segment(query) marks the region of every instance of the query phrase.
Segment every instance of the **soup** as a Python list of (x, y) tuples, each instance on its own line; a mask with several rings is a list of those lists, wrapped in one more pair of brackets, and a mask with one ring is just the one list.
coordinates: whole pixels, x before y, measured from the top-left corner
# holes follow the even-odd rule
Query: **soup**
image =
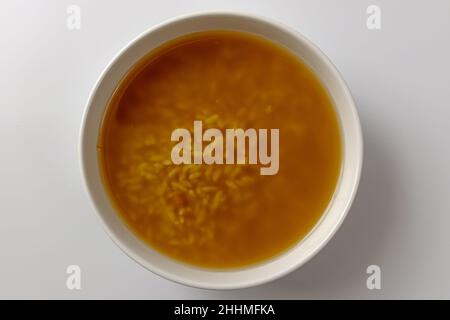
[[(318, 222), (332, 198), (341, 169), (341, 141), (339, 124), (331, 99), (317, 77), (301, 60), (284, 48), (267, 40), (250, 34), (232, 31), (210, 31), (192, 34), (170, 41), (152, 52), (135, 65), (119, 84), (109, 101), (102, 123), (98, 146), (98, 153), (105, 186), (120, 216), (137, 236), (151, 247), (179, 261), (205, 268), (234, 268), (262, 262), (284, 252), (305, 237)], [(261, 174), (262, 163), (250, 163), (250, 149), (241, 161), (208, 163), (185, 162), (175, 164), (172, 156), (174, 148), (180, 141), (173, 141), (173, 132), (180, 128), (191, 134), (194, 140), (205, 138), (206, 129), (214, 129), (225, 137), (228, 129), (253, 129), (258, 133), (278, 130), (277, 151), (273, 144), (275, 137), (267, 138), (267, 154), (277, 155), (278, 167), (268, 175)], [(190, 141), (183, 152), (187, 160), (198, 151), (194, 141)], [(194, 132), (197, 124), (202, 124), (202, 133)], [(259, 134), (259, 147), (265, 147)], [(247, 147), (252, 146), (247, 135)]]

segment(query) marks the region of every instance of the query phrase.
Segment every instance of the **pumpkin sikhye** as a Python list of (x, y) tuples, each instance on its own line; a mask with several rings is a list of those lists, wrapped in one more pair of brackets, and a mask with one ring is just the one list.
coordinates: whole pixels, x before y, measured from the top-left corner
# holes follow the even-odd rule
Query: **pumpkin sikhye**
[[(139, 238), (153, 248), (179, 261), (206, 268), (235, 268), (261, 262), (278, 255), (297, 243), (311, 231), (325, 211), (333, 195), (341, 169), (341, 140), (339, 124), (331, 99), (317, 77), (300, 59), (281, 46), (253, 35), (232, 31), (210, 31), (191, 34), (171, 41), (152, 51), (134, 66), (122, 80), (110, 99), (103, 118), (98, 147), (99, 160), (105, 186), (119, 215)], [(235, 128), (279, 129), (279, 169), (274, 175), (261, 175), (259, 165), (245, 164), (174, 164), (171, 159), (171, 152), (176, 142), (171, 140), (171, 133), (178, 128), (192, 129), (193, 121), (202, 121), (203, 130), (214, 128), (224, 131)]]

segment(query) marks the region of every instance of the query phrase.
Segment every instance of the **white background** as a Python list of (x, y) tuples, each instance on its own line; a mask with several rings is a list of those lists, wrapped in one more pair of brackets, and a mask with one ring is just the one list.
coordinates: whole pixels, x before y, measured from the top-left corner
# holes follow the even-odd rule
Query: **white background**
[[(377, 0), (243, 1), (152, 1), (60, 0), (48, 1), (0, 0), (0, 298), (267, 298), (450, 298), (450, 1)], [(234, 10), (270, 17), (294, 27), (313, 41), (328, 55), (342, 73), (354, 95), (360, 114), (364, 133), (365, 151), (363, 174), (357, 198), (343, 226), (326, 248), (305, 266), (282, 279), (256, 288), (222, 292), (195, 289), (172, 283), (148, 272), (124, 255), (107, 236), (100, 225), (81, 183), (77, 148), (81, 117), (89, 93), (101, 71), (116, 52), (136, 36), (155, 24), (177, 15), (208, 10)], [(70, 292), (66, 287), (66, 266), (77, 263), (82, 269), (82, 290)], [(380, 5), (382, 12), (382, 30), (372, 32), (366, 28), (366, 8), (371, 4)], [(370, 291), (366, 287), (366, 267), (373, 263), (382, 268), (382, 289)], [(81, 7), (81, 31), (69, 31), (66, 26), (66, 8), (70, 3)]]

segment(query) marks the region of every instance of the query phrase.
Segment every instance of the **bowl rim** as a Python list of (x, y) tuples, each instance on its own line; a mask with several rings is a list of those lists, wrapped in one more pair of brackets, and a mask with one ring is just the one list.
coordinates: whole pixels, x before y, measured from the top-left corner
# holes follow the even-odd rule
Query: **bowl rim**
[[(330, 59), (315, 45), (307, 38), (296, 30), (280, 22), (270, 18), (241, 12), (219, 11), (206, 11), (180, 15), (166, 20), (151, 27), (141, 33), (123, 47), (110, 60), (97, 79), (90, 93), (83, 113), (79, 136), (79, 155), (80, 167), (83, 185), (94, 208), (95, 214), (100, 221), (105, 231), (114, 243), (128, 256), (146, 269), (166, 279), (185, 285), (197, 288), (221, 290), (222, 289), (240, 289), (260, 285), (281, 278), (311, 260), (333, 237), (345, 219), (356, 195), (361, 175), (363, 159), (363, 142), (361, 125), (357, 110), (351, 93), (344, 79)], [(354, 169), (355, 175), (351, 188), (348, 192), (348, 196), (338, 220), (333, 226), (330, 232), (323, 236), (319, 244), (312, 248), (304, 259), (293, 262), (288, 266), (274, 273), (258, 279), (244, 279), (238, 282), (230, 283), (221, 282), (213, 283), (189, 279), (163, 270), (141, 256), (121, 240), (110, 228), (100, 212), (101, 210), (94, 195), (94, 191), (88, 181), (87, 171), (86, 154), (85, 148), (87, 139), (93, 139), (87, 136), (86, 127), (89, 115), (94, 99), (107, 75), (115, 66), (121, 57), (131, 48), (153, 32), (172, 24), (194, 19), (201, 19), (203, 18), (234, 18), (246, 20), (265, 25), (291, 35), (298, 41), (307, 46), (321, 62), (325, 64), (327, 69), (338, 83), (340, 88), (348, 103), (348, 107), (351, 112), (354, 126), (354, 144), (357, 152)], [(320, 223), (319, 221), (304, 238), (308, 237)], [(331, 199), (327, 208), (324, 212), (323, 217), (330, 209)], [(248, 269), (254, 268), (260, 265), (250, 265)], [(339, 187), (339, 181), (335, 189), (335, 194)], [(239, 269), (232, 269), (229, 271), (239, 272)], [(282, 252), (275, 260), (286, 253)], [(216, 270), (204, 270), (208, 272), (215, 272)], [(216, 272), (224, 272), (220, 270)]]

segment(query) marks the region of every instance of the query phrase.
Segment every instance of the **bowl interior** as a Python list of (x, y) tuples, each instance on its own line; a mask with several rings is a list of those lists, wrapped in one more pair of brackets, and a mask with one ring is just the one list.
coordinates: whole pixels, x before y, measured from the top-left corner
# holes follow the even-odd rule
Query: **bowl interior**
[[(224, 13), (189, 16), (171, 21), (156, 27), (140, 36), (132, 42), (116, 56), (104, 71), (90, 97), (83, 121), (80, 148), (82, 170), (88, 192), (96, 208), (98, 214), (112, 240), (129, 256), (148, 269), (168, 279), (192, 286), (215, 289), (226, 289), (246, 287), (263, 283), (282, 276), (303, 264), (318, 252), (328, 241), (341, 224), (351, 204), (358, 185), (362, 159), (362, 142), (359, 122), (352, 98), (344, 82), (332, 64), (316, 47), (300, 35), (279, 24), (258, 18)], [(334, 103), (341, 126), (341, 132), (343, 140), (343, 153), (341, 175), (333, 197), (325, 213), (312, 232), (293, 248), (273, 259), (258, 265), (226, 271), (218, 271), (198, 268), (180, 263), (157, 252), (142, 242), (128, 229), (117, 215), (103, 186), (97, 159), (97, 140), (102, 116), (108, 100), (119, 81), (138, 60), (150, 51), (169, 40), (189, 33), (216, 29), (224, 29), (248, 32), (261, 36), (288, 48), (310, 66), (327, 89)]]

